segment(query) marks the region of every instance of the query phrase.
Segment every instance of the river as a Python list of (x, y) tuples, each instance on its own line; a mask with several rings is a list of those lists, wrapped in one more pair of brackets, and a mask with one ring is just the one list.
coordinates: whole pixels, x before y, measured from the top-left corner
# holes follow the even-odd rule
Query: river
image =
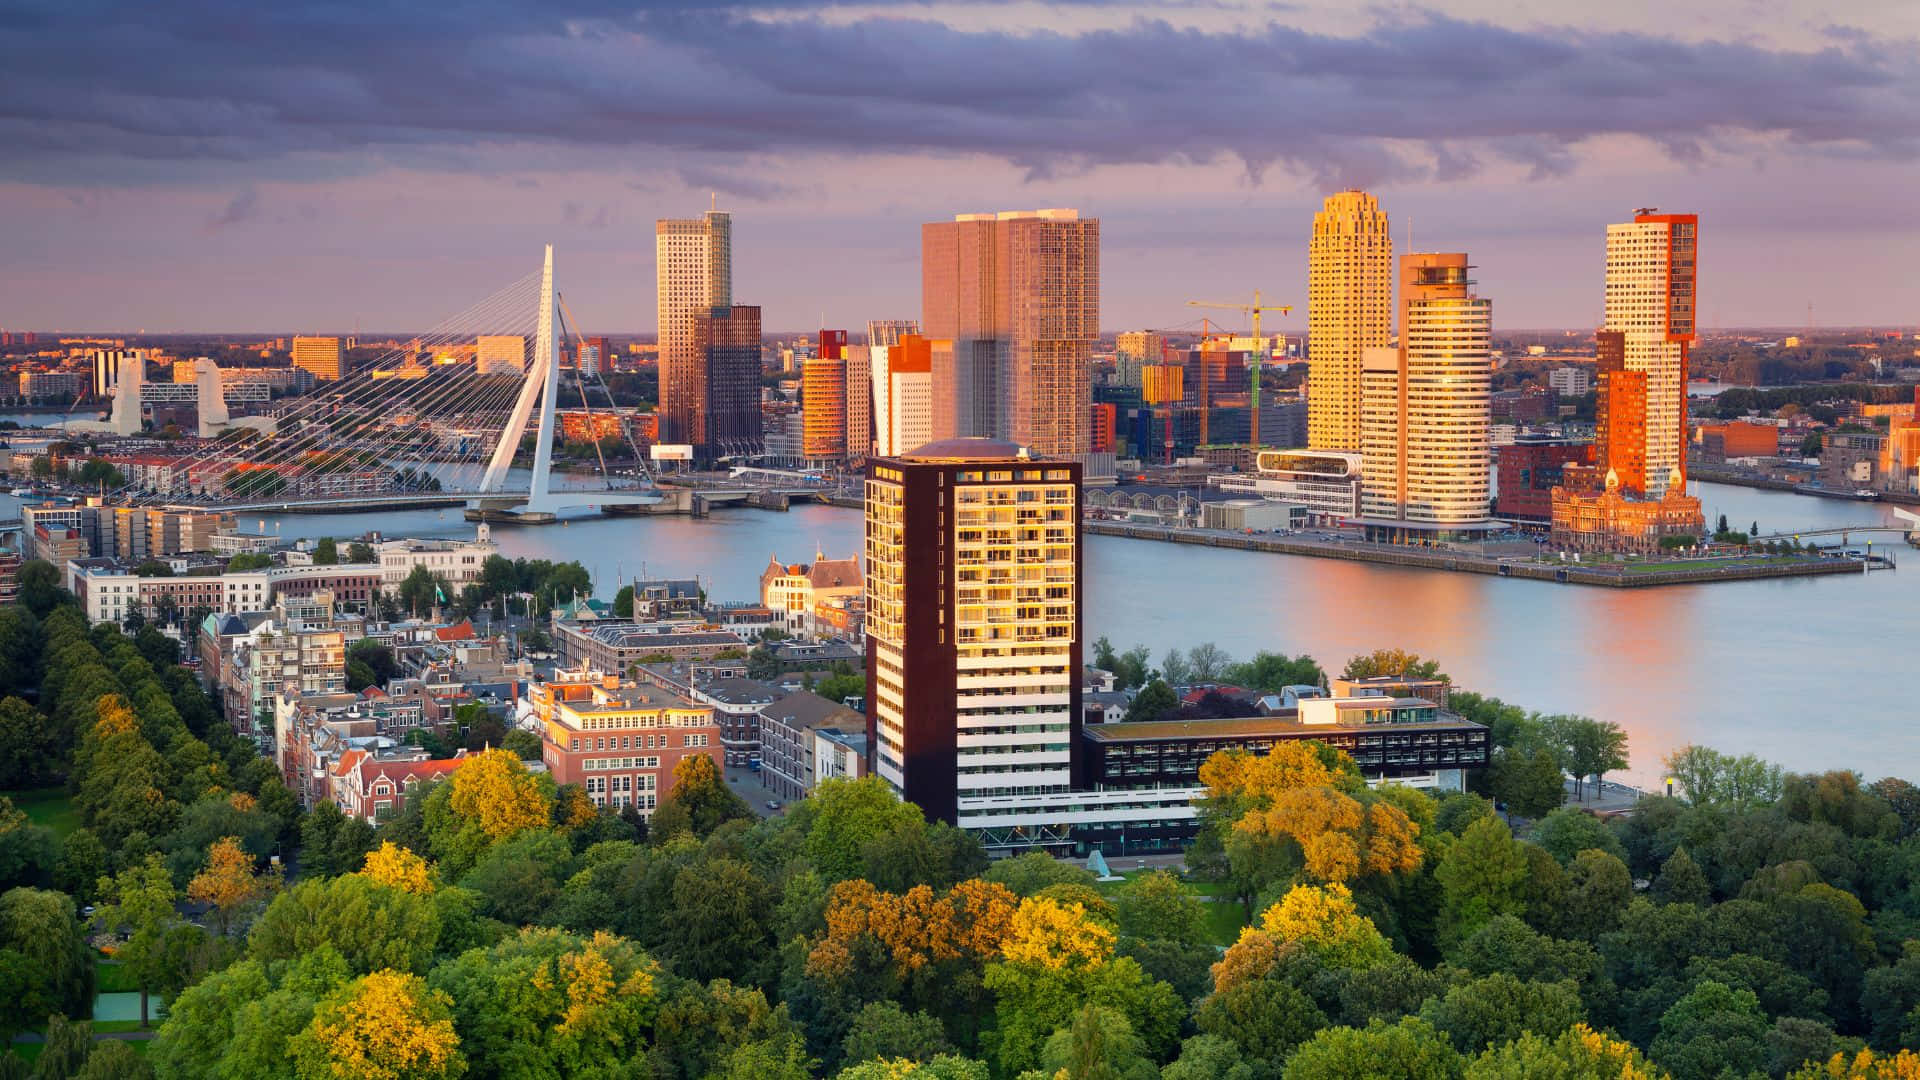
[[(1902, 561), (1902, 570), (1863, 575), (1637, 589), (1607, 589), (1089, 536), (1084, 565), (1086, 639), (1107, 635), (1118, 647), (1146, 643), (1157, 659), (1166, 649), (1213, 641), (1239, 658), (1261, 649), (1310, 654), (1335, 670), (1354, 654), (1394, 645), (1437, 659), (1458, 685), (1544, 712), (1578, 712), (1617, 722), (1631, 734), (1634, 782), (1658, 784), (1662, 754), (1688, 742), (1762, 755), (1797, 771), (1852, 767), (1872, 779), (1888, 771), (1920, 781), (1920, 694), (1913, 685), (1920, 599), (1920, 554), (1884, 532), (1872, 538)], [(584, 562), (603, 598), (635, 576), (699, 576), (717, 600), (757, 600), (758, 577), (772, 556), (793, 562), (860, 551), (863, 519), (852, 510), (810, 505), (786, 513), (725, 509), (707, 518), (585, 518), (554, 526), (495, 526), (494, 535), (506, 555)], [(1893, 521), (1887, 506), (1700, 483), (1709, 522), (1723, 512), (1736, 528), (1757, 521), (1765, 532)], [(249, 515), (240, 525), (285, 536), (356, 535), (377, 528), (390, 537), (472, 535), (458, 509), (358, 515)]]

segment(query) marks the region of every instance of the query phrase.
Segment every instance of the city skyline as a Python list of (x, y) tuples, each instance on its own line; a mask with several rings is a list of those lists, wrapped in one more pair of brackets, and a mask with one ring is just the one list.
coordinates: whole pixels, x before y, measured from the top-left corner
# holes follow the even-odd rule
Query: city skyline
[[(20, 60), (1, 98), (17, 151), (0, 170), (0, 225), (14, 241), (0, 258), (0, 325), (52, 330), (344, 332), (424, 325), (501, 281), (539, 241), (561, 245), (572, 305), (591, 333), (650, 333), (645, 224), (720, 202), (754, 227), (736, 266), (740, 292), (765, 304), (769, 327), (856, 326), (911, 310), (915, 227), (969, 205), (1073, 206), (1105, 223), (1104, 330), (1184, 326), (1189, 297), (1264, 295), (1297, 305), (1284, 330), (1304, 325), (1304, 223), (1325, 193), (1360, 184), (1394, 209), (1397, 250), (1474, 250), (1513, 328), (1589, 328), (1599, 323), (1592, 227), (1639, 205), (1688, 207), (1712, 218), (1724, 279), (1702, 302), (1702, 328), (1815, 324), (1869, 325), (1912, 320), (1901, 255), (1920, 233), (1911, 201), (1920, 124), (1912, 109), (1920, 15), (1894, 3), (1853, 10), (1849, 26), (1804, 3), (1756, 11), (1722, 0), (1673, 18), (1643, 2), (1600, 11), (1542, 5), (1507, 14), (1480, 0), (1459, 0), (1415, 13), (1381, 10), (1357, 22), (1333, 4), (1159, 8), (1127, 4), (876, 4), (828, 9), (660, 7), (630, 14), (570, 3), (532, 13), (422, 11), (403, 22), (348, 8), (325, 18), (297, 4), (239, 15), (219, 10), (58, 12), (4, 37)], [(425, 81), (404, 58), (438, 46), (493, 58)], [(864, 74), (826, 88), (812, 74), (841, 57)], [(1472, 70), (1442, 89), (1405, 72)], [(917, 55), (870, 71), (853, 58)], [(203, 33), (202, 19), (238, 25), (231, 33)]]

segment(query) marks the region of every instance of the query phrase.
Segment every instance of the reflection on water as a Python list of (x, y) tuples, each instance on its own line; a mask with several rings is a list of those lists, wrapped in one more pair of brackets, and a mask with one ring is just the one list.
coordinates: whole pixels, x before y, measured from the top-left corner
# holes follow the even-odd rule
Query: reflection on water
[[(1260, 649), (1311, 654), (1331, 669), (1374, 647), (1398, 646), (1437, 658), (1458, 684), (1545, 712), (1580, 712), (1621, 723), (1632, 736), (1635, 780), (1657, 784), (1660, 754), (1689, 741), (1764, 755), (1795, 769), (1856, 768), (1871, 779), (1891, 771), (1920, 780), (1920, 742), (1906, 730), (1916, 711), (1910, 680), (1916, 611), (1920, 613), (1920, 553), (1878, 533), (1875, 547), (1894, 546), (1904, 569), (1868, 575), (1632, 590), (1593, 588), (1100, 537), (1087, 538), (1085, 566), (1086, 636), (1148, 645), (1155, 655), (1210, 639), (1240, 658)], [(507, 555), (584, 562), (603, 597), (611, 597), (620, 577), (699, 575), (716, 599), (754, 600), (766, 561), (847, 555), (861, 550), (862, 518), (856, 511), (808, 505), (785, 514), (734, 508), (701, 520), (675, 517), (578, 520), (561, 527), (496, 527), (494, 535)], [(1739, 528), (1757, 520), (1764, 531), (1892, 521), (1886, 506), (1699, 484), (1710, 522), (1723, 512)], [(242, 523), (288, 536), (353, 535), (377, 528), (392, 536), (471, 536), (458, 509), (368, 515), (251, 517)]]

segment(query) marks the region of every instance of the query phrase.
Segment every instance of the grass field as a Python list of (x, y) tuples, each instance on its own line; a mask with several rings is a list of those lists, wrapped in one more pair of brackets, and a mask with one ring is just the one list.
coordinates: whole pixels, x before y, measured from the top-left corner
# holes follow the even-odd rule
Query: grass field
[(26, 813), (33, 824), (52, 828), (58, 836), (63, 837), (80, 827), (79, 812), (73, 807), (71, 797), (64, 788), (46, 788), (34, 790), (5, 793), (15, 806)]
[(1238, 940), (1240, 932), (1247, 924), (1242, 904), (1230, 898), (1223, 898), (1204, 904), (1208, 939), (1211, 943), (1222, 946), (1230, 946)]

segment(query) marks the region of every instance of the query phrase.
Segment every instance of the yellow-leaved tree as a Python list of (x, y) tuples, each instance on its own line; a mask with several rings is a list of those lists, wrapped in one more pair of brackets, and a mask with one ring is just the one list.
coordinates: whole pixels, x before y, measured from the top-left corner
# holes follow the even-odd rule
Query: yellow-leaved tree
[(278, 885), (277, 877), (256, 874), (254, 857), (246, 853), (236, 837), (223, 837), (209, 847), (206, 867), (190, 881), (186, 894), (192, 900), (213, 905), (217, 927), (223, 935), (241, 911), (270, 894)]
[(1239, 983), (1263, 976), (1272, 970), (1286, 948), (1301, 948), (1313, 953), (1332, 966), (1355, 970), (1373, 967), (1390, 959), (1394, 949), (1369, 918), (1357, 912), (1351, 891), (1343, 884), (1332, 883), (1322, 886), (1298, 885), (1262, 914), (1259, 927), (1248, 927), (1213, 969), (1216, 991), (1226, 990)]
[(1083, 904), (1075, 903), (1063, 904), (1045, 897), (1031, 897), (1022, 901), (1013, 916), (1009, 935), (1000, 948), (1005, 959), (1015, 964), (1031, 964), (1053, 970), (1069, 967), (1097, 967), (1112, 958), (1116, 936), (1113, 929), (1089, 917)]
[(410, 850), (386, 841), (366, 855), (360, 874), (380, 884), (411, 893), (424, 895), (432, 893), (435, 888), (432, 867), (425, 859)]
[(526, 829), (547, 826), (551, 820), (551, 798), (517, 754), (504, 749), (491, 749), (472, 756), (451, 775), (451, 808), (462, 818), (476, 823), (489, 840), (498, 840)]
[(864, 879), (839, 881), (830, 892), (826, 912), (827, 933), (815, 942), (808, 959), (808, 972), (818, 975), (843, 975), (851, 964), (853, 943), (869, 935), (886, 950), (895, 973), (903, 976), (930, 963), (965, 958), (982, 963), (997, 954), (1012, 929), (1018, 897), (1002, 885), (972, 878), (938, 897), (924, 884), (900, 894), (880, 891)]
[(429, 988), (421, 978), (384, 968), (346, 984), (318, 1006), (308, 1026), (288, 1042), (298, 1077), (307, 1080), (433, 1080), (463, 1076), (467, 1066), (452, 1019), (450, 996)]
[(1789, 1075), (1788, 1080), (1920, 1080), (1920, 1055), (1909, 1049), (1902, 1049), (1892, 1054), (1877, 1054), (1870, 1050), (1862, 1050), (1854, 1054), (1837, 1053), (1824, 1064), (1809, 1064)]

